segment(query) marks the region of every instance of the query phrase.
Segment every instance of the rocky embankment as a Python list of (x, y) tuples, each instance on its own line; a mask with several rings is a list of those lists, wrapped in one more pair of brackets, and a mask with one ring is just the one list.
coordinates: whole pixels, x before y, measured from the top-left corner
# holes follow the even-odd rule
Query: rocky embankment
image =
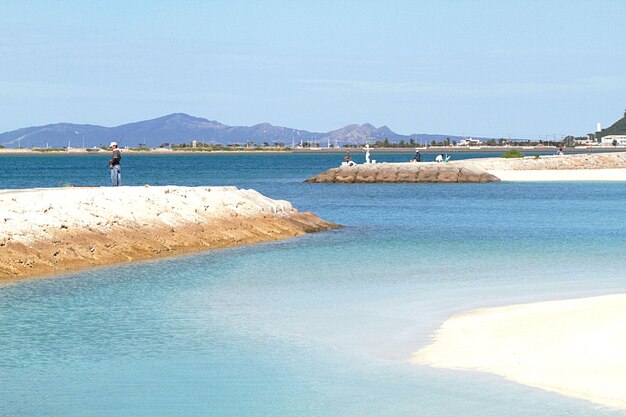
[(353, 166), (344, 166), (330, 169), (306, 180), (306, 182), (321, 183), (414, 183), (418, 182), (433, 183), (482, 183), (500, 181), (497, 177), (483, 169), (468, 165), (461, 166), (454, 163), (436, 163), (395, 163), (361, 164)]
[(302, 213), (293, 208), (289, 202), (270, 199), (253, 190), (240, 190), (235, 187), (166, 187), (74, 188), (19, 190), (0, 190), (0, 282), (23, 278), (49, 276), (99, 266), (148, 259), (229, 246), (281, 239), (339, 227), (308, 212)]
[(496, 182), (502, 180), (513, 181), (536, 180), (565, 181), (596, 180), (600, 181), (615, 180), (626, 180), (626, 152), (610, 153), (535, 156), (520, 158), (478, 158), (442, 163), (392, 163), (362, 164), (332, 168), (306, 180), (306, 182), (321, 183), (409, 183), (413, 182), (438, 183), (473, 183)]

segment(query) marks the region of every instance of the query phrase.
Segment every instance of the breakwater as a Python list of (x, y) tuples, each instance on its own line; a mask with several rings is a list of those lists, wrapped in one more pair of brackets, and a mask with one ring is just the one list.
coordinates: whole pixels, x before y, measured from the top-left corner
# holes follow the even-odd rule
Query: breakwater
[(306, 180), (311, 183), (443, 183), (477, 183), (496, 182), (500, 179), (485, 170), (471, 165), (461, 165), (453, 163), (382, 163), (378, 164), (361, 164), (353, 166), (343, 166), (336, 168), (332, 168)]
[(308, 212), (298, 212), (288, 201), (271, 199), (253, 190), (241, 190), (234, 187), (181, 187), (175, 186), (147, 187), (74, 187), (51, 189), (8, 190), (0, 192), (0, 281), (55, 275), (93, 267), (169, 256), (217, 248), (281, 239), (339, 227)]

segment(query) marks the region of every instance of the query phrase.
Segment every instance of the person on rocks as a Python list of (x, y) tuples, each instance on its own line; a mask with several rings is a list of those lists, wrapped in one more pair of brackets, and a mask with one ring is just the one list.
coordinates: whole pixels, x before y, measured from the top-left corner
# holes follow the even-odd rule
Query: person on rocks
[(413, 159), (412, 158), (410, 162), (421, 162), (421, 155), (418, 149), (416, 149), (416, 152)]
[(120, 164), (121, 158), (121, 153), (116, 142), (111, 142), (110, 147), (112, 150), (112, 156), (109, 162), (109, 166), (111, 173), (112, 186), (121, 186), (121, 168)]
[(352, 161), (351, 153), (350, 155), (350, 150), (347, 150), (345, 155), (344, 158), (344, 162), (350, 164), (348, 163)]

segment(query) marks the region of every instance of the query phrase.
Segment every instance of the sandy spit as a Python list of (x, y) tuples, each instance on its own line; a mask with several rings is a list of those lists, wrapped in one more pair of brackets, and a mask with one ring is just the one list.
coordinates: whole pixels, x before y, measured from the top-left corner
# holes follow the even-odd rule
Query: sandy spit
[(563, 169), (547, 170), (486, 170), (491, 174), (497, 176), (501, 181), (512, 182), (544, 182), (567, 181), (609, 181), (622, 182), (626, 181), (626, 169)]
[(235, 187), (147, 187), (83, 187), (50, 189), (0, 190), (0, 283), (18, 279), (50, 276), (100, 266), (164, 257), (216, 248), (281, 239), (339, 227), (308, 212), (302, 213), (293, 208), (290, 202), (270, 199), (253, 190), (240, 190)]
[(436, 333), (433, 342), (413, 355), (412, 363), (444, 368), (482, 371), (499, 375), (509, 380), (618, 409), (626, 410), (626, 316), (626, 294), (611, 295), (571, 300), (553, 301), (476, 310), (454, 316), (445, 322)]

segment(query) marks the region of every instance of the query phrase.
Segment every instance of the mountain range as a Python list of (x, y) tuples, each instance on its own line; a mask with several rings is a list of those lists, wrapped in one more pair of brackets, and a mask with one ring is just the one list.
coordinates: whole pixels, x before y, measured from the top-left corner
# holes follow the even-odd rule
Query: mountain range
[(112, 141), (117, 141), (121, 147), (137, 147), (142, 144), (148, 147), (156, 147), (166, 144), (176, 144), (189, 143), (193, 140), (204, 143), (225, 145), (251, 142), (261, 145), (265, 143), (269, 144), (282, 143), (286, 146), (298, 145), (302, 142), (319, 143), (321, 147), (330, 144), (338, 146), (364, 144), (367, 139), (371, 142), (387, 139), (391, 142), (414, 139), (418, 143), (428, 143), (433, 140), (441, 141), (447, 138), (459, 141), (462, 137), (450, 135), (432, 134), (421, 134), (403, 135), (395, 133), (387, 125), (378, 128), (368, 123), (360, 125), (352, 124), (333, 131), (322, 133), (277, 126), (267, 123), (263, 123), (252, 126), (229, 126), (216, 121), (192, 116), (182, 113), (175, 113), (158, 118), (111, 127), (85, 124), (59, 123), (18, 129), (0, 134), (0, 145), (7, 147), (91, 147), (103, 145), (107, 146)]

